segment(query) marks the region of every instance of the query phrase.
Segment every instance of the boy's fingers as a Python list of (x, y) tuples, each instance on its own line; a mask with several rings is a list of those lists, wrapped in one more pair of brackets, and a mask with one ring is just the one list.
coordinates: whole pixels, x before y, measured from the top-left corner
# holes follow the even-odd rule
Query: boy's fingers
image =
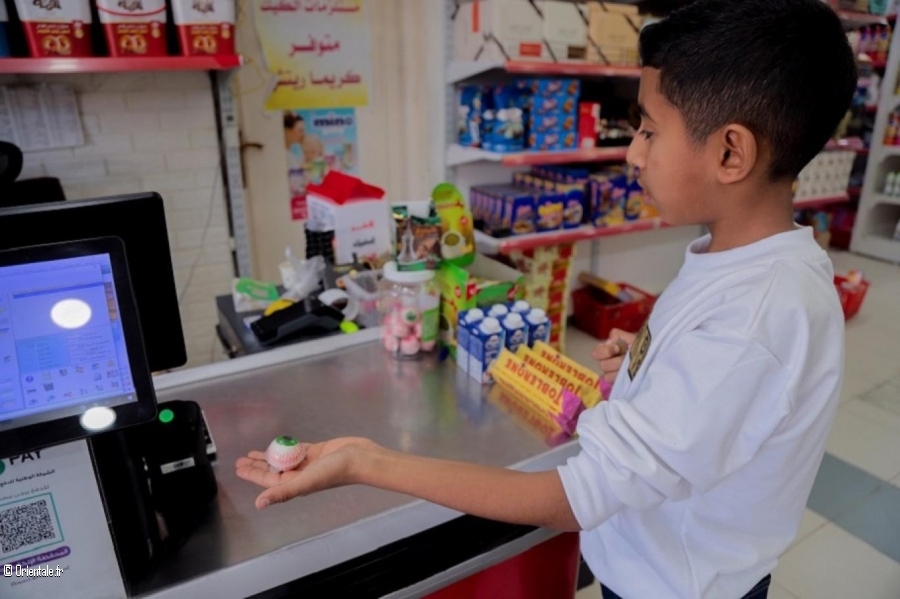
[(600, 361), (600, 368), (603, 373), (617, 373), (621, 367), (623, 363), (622, 358), (615, 358), (615, 359)]
[(611, 384), (615, 382), (617, 378), (617, 371), (615, 372), (609, 372), (605, 373), (603, 377), (607, 382)]

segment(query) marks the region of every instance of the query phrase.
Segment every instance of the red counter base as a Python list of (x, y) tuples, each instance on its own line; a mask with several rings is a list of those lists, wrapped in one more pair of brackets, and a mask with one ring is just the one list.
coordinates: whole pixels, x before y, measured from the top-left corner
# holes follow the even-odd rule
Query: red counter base
[(427, 599), (518, 599), (575, 598), (580, 550), (578, 533), (564, 533), (519, 555), (476, 574), (453, 585), (427, 596)]

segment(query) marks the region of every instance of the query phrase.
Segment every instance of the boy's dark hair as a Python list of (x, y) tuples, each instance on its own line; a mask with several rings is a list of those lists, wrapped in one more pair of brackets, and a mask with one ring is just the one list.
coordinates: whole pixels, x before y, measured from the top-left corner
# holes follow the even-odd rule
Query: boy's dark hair
[(764, 141), (771, 152), (770, 177), (774, 180), (793, 178), (820, 152), (848, 110), (857, 82), (856, 62), (839, 18), (833, 10), (821, 0), (700, 0), (672, 13), (668, 19), (646, 26), (639, 37), (642, 66), (660, 69), (660, 93), (682, 113), (690, 138), (699, 143), (728, 123), (741, 123)]

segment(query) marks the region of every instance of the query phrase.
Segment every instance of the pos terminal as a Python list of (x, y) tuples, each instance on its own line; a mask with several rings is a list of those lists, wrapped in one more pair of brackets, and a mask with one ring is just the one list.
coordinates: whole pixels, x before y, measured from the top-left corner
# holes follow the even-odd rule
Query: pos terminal
[[(142, 329), (147, 313), (140, 313), (136, 279), (148, 287), (147, 273), (131, 268), (143, 248), (129, 246), (126, 224), (107, 221), (107, 235), (85, 239), (62, 239), (54, 243), (0, 250), (0, 567), (0, 595), (6, 599), (49, 597), (127, 597), (136, 583), (149, 574), (162, 556), (175, 552), (211, 507), (216, 490), (203, 414), (194, 402), (173, 401), (157, 406)], [(148, 194), (143, 198), (124, 198), (130, 207), (163, 211), (160, 196)], [(42, 216), (53, 212), (36, 212), (32, 224), (39, 228)], [(66, 202), (70, 214), (78, 214), (78, 202)], [(0, 209), (0, 229), (5, 230), (7, 212)], [(171, 277), (170, 256), (160, 256)], [(161, 218), (163, 242), (167, 246), (165, 223)], [(120, 200), (108, 204), (122, 209)]]

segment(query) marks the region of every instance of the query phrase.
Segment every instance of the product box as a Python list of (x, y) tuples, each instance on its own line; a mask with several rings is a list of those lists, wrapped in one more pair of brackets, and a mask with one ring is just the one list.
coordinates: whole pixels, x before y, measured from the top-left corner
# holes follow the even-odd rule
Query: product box
[(444, 263), (435, 276), (441, 292), (441, 335), (443, 344), (450, 350), (451, 355), (456, 356), (456, 328), (460, 312), (477, 307), (485, 308), (493, 305), (522, 299), (524, 282), (522, 274), (513, 268), (478, 253), (473, 263), (465, 269), (452, 264)]
[(497, 319), (489, 317), (470, 327), (469, 334), (469, 361), (468, 372), (470, 376), (484, 384), (493, 382), (490, 372), (491, 367), (505, 347), (506, 332)]
[(589, 38), (587, 54), (589, 62), (598, 62), (619, 66), (639, 66), (639, 37), (643, 22), (638, 7), (633, 5), (613, 4), (605, 2), (588, 2), (589, 18), (588, 34)]
[(307, 229), (318, 232), (335, 231), (335, 259), (338, 264), (347, 264), (367, 258), (379, 258), (393, 255), (394, 247), (391, 236), (389, 203), (384, 199), (384, 190), (365, 183), (359, 179), (336, 171), (330, 171), (319, 185), (309, 185), (307, 189), (308, 220)]
[(578, 123), (578, 148), (596, 148), (598, 136), (600, 132), (600, 124), (601, 104), (596, 102), (579, 102)]
[(536, 133), (538, 134), (551, 132), (568, 133), (577, 130), (578, 118), (575, 112), (567, 113), (559, 110), (559, 112), (546, 114), (532, 114), (529, 120), (529, 130), (532, 134)]
[(563, 93), (554, 95), (544, 96), (535, 95), (532, 99), (529, 118), (538, 117), (544, 115), (552, 115), (562, 113), (568, 115), (573, 115), (577, 114), (578, 97)]
[(566, 132), (532, 133), (529, 137), (528, 148), (538, 151), (553, 151), (569, 149), (575, 149), (577, 145), (577, 135), (574, 131)]
[(483, 88), (479, 86), (465, 86), (460, 91), (460, 99), (458, 109), (458, 121), (457, 125), (458, 133), (458, 143), (465, 147), (481, 147), (481, 118), (483, 107)]
[(577, 99), (580, 95), (581, 87), (581, 81), (577, 79), (538, 78), (531, 80), (531, 85), (532, 93), (535, 98), (573, 98)]
[(8, 37), (9, 20), (5, 2), (0, 2), (0, 57), (7, 57), (11, 56)]
[(15, 0), (15, 5), (25, 31), (30, 54), (34, 57), (84, 57), (92, 55), (91, 29), (92, 16), (88, 0)]
[(165, 56), (167, 52), (166, 43), (166, 0), (97, 0), (98, 13), (106, 36), (111, 56)]
[(537, 7), (528, 0), (469, 0), (460, 2), (453, 21), (453, 43), (455, 59), (461, 61), (488, 60), (549, 60), (549, 54), (546, 50), (543, 41), (543, 18)]
[(555, 0), (537, 0), (537, 5), (543, 15), (543, 37), (551, 59), (557, 62), (574, 61), (584, 61), (587, 56), (587, 37), (588, 11), (585, 5), (572, 2), (562, 2)]
[(538, 232), (556, 231), (562, 228), (564, 219), (565, 203), (565, 196), (559, 193), (546, 191), (539, 194), (536, 200), (536, 211), (537, 217), (536, 224), (536, 228)]
[(174, 22), (177, 28), (181, 45), (182, 54), (187, 56), (204, 55), (233, 55), (235, 51), (234, 35), (235, 15), (235, 0), (172, 0)]

